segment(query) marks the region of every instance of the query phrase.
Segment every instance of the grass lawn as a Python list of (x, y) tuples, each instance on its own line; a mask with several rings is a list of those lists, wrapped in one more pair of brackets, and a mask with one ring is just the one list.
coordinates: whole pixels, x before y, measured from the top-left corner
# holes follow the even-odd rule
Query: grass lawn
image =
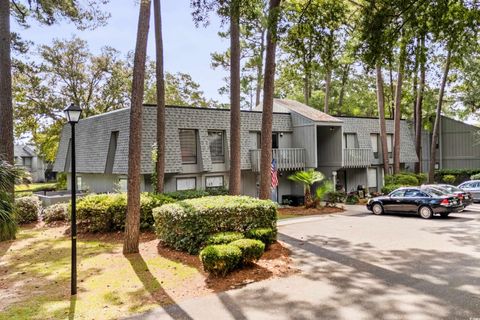
[(55, 188), (56, 184), (57, 183), (34, 183), (30, 184), (21, 184), (15, 185), (15, 190), (16, 192), (31, 191), (36, 191), (41, 190), (44, 188)]
[(279, 244), (275, 244), (264, 255), (257, 265), (243, 270), (236, 271), (224, 278), (212, 278), (203, 272), (198, 257), (171, 250), (159, 245), (153, 234), (142, 234), (140, 253), (126, 256), (122, 254), (122, 234), (112, 234), (80, 236), (78, 242), (78, 296), (72, 299), (70, 295), (70, 238), (65, 235), (66, 226), (50, 227), (33, 226), (21, 228), (15, 241), (0, 242), (0, 319), (115, 319), (143, 312), (156, 307), (172, 304), (183, 299), (226, 290), (247, 283), (293, 272), (289, 265), (288, 250)]

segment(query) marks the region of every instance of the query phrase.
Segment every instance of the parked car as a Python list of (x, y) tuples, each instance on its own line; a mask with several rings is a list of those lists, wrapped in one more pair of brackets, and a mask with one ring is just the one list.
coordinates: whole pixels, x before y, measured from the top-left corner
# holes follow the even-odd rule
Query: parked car
[(442, 192), (445, 192), (445, 194), (452, 194), (456, 196), (459, 200), (463, 206), (464, 208), (473, 203), (473, 199), (471, 193), (454, 186), (446, 184), (429, 184), (427, 185), (422, 185), (421, 188), (423, 189), (427, 189), (432, 188)]
[(367, 209), (373, 212), (373, 214), (378, 215), (388, 212), (397, 213), (415, 213), (426, 219), (432, 218), (434, 214), (438, 214), (444, 217), (448, 217), (449, 214), (453, 212), (457, 212), (463, 209), (463, 207), (456, 196), (452, 195), (448, 195), (434, 189), (424, 190), (418, 187), (405, 187), (394, 190), (388, 195), (369, 199), (367, 205)]
[(480, 180), (472, 180), (464, 182), (461, 184), (457, 187), (468, 192), (471, 193), (474, 202), (476, 201), (480, 201)]

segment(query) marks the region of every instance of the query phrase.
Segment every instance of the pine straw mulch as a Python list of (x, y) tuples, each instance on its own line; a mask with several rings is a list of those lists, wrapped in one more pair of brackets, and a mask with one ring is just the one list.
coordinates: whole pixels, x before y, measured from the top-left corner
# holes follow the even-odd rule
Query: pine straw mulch
[(329, 214), (341, 212), (345, 211), (346, 210), (342, 207), (320, 206), (322, 207), (310, 208), (307, 209), (303, 206), (299, 207), (287, 207), (279, 208), (278, 210), (279, 214), (284, 215), (305, 216), (316, 215)]

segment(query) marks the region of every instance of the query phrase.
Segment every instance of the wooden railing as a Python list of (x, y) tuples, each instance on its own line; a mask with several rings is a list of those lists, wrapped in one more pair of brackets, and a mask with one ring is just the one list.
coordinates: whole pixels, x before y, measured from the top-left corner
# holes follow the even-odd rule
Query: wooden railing
[[(305, 167), (305, 149), (301, 148), (282, 148), (280, 149), (272, 149), (272, 158), (276, 160), (278, 170), (303, 170)], [(261, 149), (250, 150), (250, 155), (252, 171), (259, 173), (260, 169)]]
[(373, 152), (372, 154), (372, 149), (368, 148), (348, 148), (343, 150), (343, 167), (348, 168), (357, 168), (366, 167), (371, 165), (372, 158)]

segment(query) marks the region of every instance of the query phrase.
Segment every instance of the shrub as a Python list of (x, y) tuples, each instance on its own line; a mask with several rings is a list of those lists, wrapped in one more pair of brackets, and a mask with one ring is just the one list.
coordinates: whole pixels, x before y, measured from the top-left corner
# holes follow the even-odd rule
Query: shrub
[(175, 200), (182, 200), (198, 198), (209, 196), (208, 192), (204, 190), (186, 190), (182, 191), (177, 191), (173, 192), (165, 193), (165, 195), (174, 199)]
[(205, 190), (208, 194), (208, 195), (212, 196), (223, 195), (228, 195), (228, 189), (224, 187), (215, 187), (213, 188), (209, 188), (206, 190)]
[(441, 181), (443, 176), (446, 175), (451, 175), (455, 176), (455, 184), (459, 184), (465, 181), (470, 180), (472, 175), (480, 174), (480, 169), (444, 169), (440, 170), (435, 171), (435, 181)]
[(345, 202), (348, 204), (357, 204), (359, 201), (359, 197), (355, 194), (351, 194), (347, 195)]
[(64, 221), (69, 220), (69, 204), (63, 203), (58, 203), (48, 207), (43, 210), (43, 219), (46, 223), (50, 223), (56, 221)]
[(211, 273), (215, 275), (225, 276), (229, 272), (235, 269), (238, 265), (242, 258), (242, 251), (236, 246), (222, 244), (224, 245), (210, 245), (204, 248), (200, 253), (200, 259), (203, 265), (205, 271)]
[(471, 180), (480, 180), (480, 173), (476, 174), (475, 174), (470, 177)]
[(454, 184), (456, 179), (457, 178), (453, 175), (444, 175), (442, 178), (443, 182), (447, 183), (448, 184)]
[(413, 173), (403, 172), (398, 174), (392, 175), (386, 175), (385, 178), (385, 185), (395, 185), (410, 186), (414, 186), (419, 185), (419, 180), (415, 174)]
[(231, 242), (245, 238), (244, 237), (244, 235), (240, 232), (220, 232), (209, 236), (206, 242), (207, 245), (220, 244), (228, 244)]
[(336, 192), (328, 192), (326, 195), (326, 204), (331, 206), (335, 206), (338, 203), (344, 202), (346, 195), (344, 192), (338, 191), (334, 191)]
[(427, 180), (428, 177), (427, 174), (423, 173), (417, 173), (419, 174), (415, 174), (416, 178), (417, 178), (418, 182), (419, 185), (424, 184)]
[(271, 228), (256, 228), (250, 230), (245, 233), (246, 238), (251, 239), (259, 240), (263, 242), (267, 249), (275, 240), (276, 242), (276, 232)]
[(58, 190), (63, 190), (67, 189), (67, 177), (66, 173), (62, 172), (58, 172), (60, 173), (57, 173), (57, 177), (56, 188)]
[[(124, 230), (127, 210), (127, 196), (124, 192), (120, 194), (109, 194), (89, 195), (79, 200), (77, 207), (77, 218), (80, 225), (88, 232), (102, 232)], [(170, 203), (175, 201), (164, 195), (158, 195), (143, 193), (140, 200), (140, 228), (144, 230), (152, 227), (154, 223), (152, 212), (153, 208), (160, 206), (165, 203)]]
[(41, 203), (37, 196), (30, 196), (28, 197), (23, 197), (15, 199), (15, 211), (16, 221), (20, 224), (28, 223), (37, 221), (41, 208)]
[(13, 216), (13, 204), (12, 197), (6, 192), (0, 190), (0, 241), (15, 239), (15, 235), (17, 230), (17, 224)]
[(198, 252), (199, 248), (203, 245), (211, 234), (219, 232), (232, 231), (245, 232), (255, 228), (265, 227), (270, 228), (276, 233), (276, 206), (271, 200), (260, 200), (245, 196), (213, 196), (186, 200), (171, 204), (167, 204), (153, 210), (153, 215), (155, 219), (155, 226), (158, 237), (168, 245), (178, 250), (186, 251), (193, 254)]
[(265, 245), (262, 241), (258, 240), (250, 239), (242, 239), (231, 242), (230, 245), (238, 247), (242, 253), (242, 264), (249, 264), (259, 260), (265, 250)]
[(382, 194), (386, 195), (399, 188), (403, 186), (401, 185), (394, 184), (390, 184), (388, 185), (384, 185), (381, 189)]

